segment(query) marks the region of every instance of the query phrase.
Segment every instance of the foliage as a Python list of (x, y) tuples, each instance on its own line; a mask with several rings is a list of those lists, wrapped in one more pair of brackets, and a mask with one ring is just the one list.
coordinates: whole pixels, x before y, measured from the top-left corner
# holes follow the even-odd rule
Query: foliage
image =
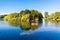
[(5, 16), (8, 16), (6, 15), (0, 15), (0, 20), (3, 20)]
[(11, 13), (4, 17), (4, 20), (6, 21), (10, 20), (8, 21), (13, 20), (15, 19), (15, 21), (18, 16), (18, 13), (14, 12), (15, 13)]
[(56, 13), (52, 13), (49, 17), (51, 19), (56, 20), (60, 20), (60, 12), (54, 12)]
[[(26, 21), (24, 22), (29, 21), (31, 22), (32, 20), (35, 21), (35, 19), (37, 23), (39, 21), (43, 18), (43, 17), (42, 13), (37, 11), (38, 10), (31, 10), (25, 9), (27, 10), (22, 10), (21, 12), (17, 13), (18, 12), (11, 13), (4, 17), (4, 20), (7, 21), (12, 21), (10, 20), (15, 21), (16, 21), (20, 23), (23, 21)], [(38, 20), (38, 21), (37, 21), (37, 20)]]
[(46, 20), (47, 18), (48, 20), (49, 14), (48, 16), (48, 12), (45, 12), (45, 16), (44, 14)]

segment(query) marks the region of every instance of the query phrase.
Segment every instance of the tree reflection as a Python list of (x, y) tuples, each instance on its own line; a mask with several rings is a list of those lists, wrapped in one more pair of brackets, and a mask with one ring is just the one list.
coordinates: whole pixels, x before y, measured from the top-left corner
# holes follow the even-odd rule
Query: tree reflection
[(39, 20), (35, 21), (37, 20), (33, 20), (33, 22), (27, 21), (21, 21), (19, 24), (18, 21), (11, 20), (13, 21), (8, 21), (8, 24), (11, 25), (15, 26), (19, 25), (22, 30), (31, 30), (29, 29), (34, 30), (38, 28), (38, 27), (42, 25), (42, 20), (38, 21)]
[(50, 20), (50, 22), (56, 24), (60, 24), (60, 20)]
[(48, 23), (50, 21), (48, 19), (44, 19), (45, 23)]
[(44, 19), (44, 22), (47, 23), (49, 22), (55, 24), (60, 24), (60, 20), (54, 20)]
[(10, 21), (7, 21), (9, 25), (16, 26), (18, 25), (17, 21), (12, 21), (14, 20)]
[(21, 29), (26, 30), (31, 30), (29, 29), (34, 30), (36, 29), (40, 26), (38, 25), (42, 25), (42, 20), (37, 22), (34, 20), (34, 22), (28, 22), (30, 21), (25, 22), (21, 22), (21, 26), (20, 24)]

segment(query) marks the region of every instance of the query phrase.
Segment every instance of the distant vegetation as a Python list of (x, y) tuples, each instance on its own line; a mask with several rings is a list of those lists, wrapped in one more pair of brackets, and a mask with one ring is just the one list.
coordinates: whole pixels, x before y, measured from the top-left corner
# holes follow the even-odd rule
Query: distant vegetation
[(51, 13), (50, 15), (47, 13), (49, 12), (45, 13), (45, 19), (52, 20), (60, 20), (60, 12)]
[[(14, 21), (17, 21), (18, 23), (30, 21), (28, 22), (37, 22), (41, 20), (42, 20), (43, 17), (42, 13), (36, 10), (31, 10), (25, 9), (27, 10), (23, 10), (19, 12), (14, 12), (7, 15), (0, 15), (0, 20), (10, 21), (8, 22), (12, 21), (10, 22)], [(54, 13), (48, 14), (48, 12), (45, 12), (44, 17), (44, 18), (46, 21), (51, 20), (60, 20), (60, 12), (56, 12)]]
[(4, 17), (8, 15), (0, 15), (0, 20), (4, 20)]
[(18, 21), (22, 22), (20, 21), (26, 21), (24, 22), (28, 21), (33, 22), (34, 21), (38, 22), (36, 21), (42, 20), (43, 16), (41, 12), (39, 12), (36, 10), (29, 10), (25, 9), (27, 10), (22, 10), (21, 12), (17, 13), (18, 12), (11, 13), (8, 15), (4, 17), (5, 22), (6, 21), (11, 21), (9, 20), (20, 22)]

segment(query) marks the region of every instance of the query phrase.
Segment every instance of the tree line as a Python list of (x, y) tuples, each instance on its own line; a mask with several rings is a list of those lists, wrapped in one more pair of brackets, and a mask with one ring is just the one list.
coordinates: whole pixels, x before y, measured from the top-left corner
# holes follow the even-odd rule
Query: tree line
[(57, 12), (51, 13), (49, 16), (48, 12), (45, 12), (45, 19), (54, 20), (60, 20), (60, 12)]
[(4, 16), (4, 20), (7, 21), (12, 21), (10, 20), (15, 21), (19, 21), (17, 22), (21, 21), (19, 22), (26, 21), (24, 22), (28, 21), (33, 22), (42, 20), (43, 16), (42, 13), (36, 10), (30, 10), (26, 9), (24, 10), (23, 10), (19, 12), (15, 12), (11, 13), (6, 16)]
[(0, 20), (2, 20), (9, 21), (7, 20), (11, 21), (9, 20), (14, 20), (27, 21), (31, 21), (35, 20), (33, 21), (37, 20), (41, 20), (42, 18), (52, 20), (59, 20), (60, 18), (60, 12), (56, 12), (49, 14), (47, 13), (49, 12), (45, 12), (43, 17), (42, 13), (37, 10), (30, 10), (26, 9), (24, 10), (23, 10), (19, 12), (14, 12), (7, 15), (0, 15)]

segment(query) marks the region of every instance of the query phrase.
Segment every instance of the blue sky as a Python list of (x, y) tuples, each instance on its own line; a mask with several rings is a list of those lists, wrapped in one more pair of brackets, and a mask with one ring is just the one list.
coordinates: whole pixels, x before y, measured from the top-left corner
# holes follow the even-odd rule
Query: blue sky
[(0, 14), (8, 14), (12, 12), (20, 12), (22, 10), (27, 9), (31, 9), (29, 10), (33, 9), (37, 10), (44, 14), (45, 11), (48, 11), (49, 13), (49, 14), (56, 11), (60, 11), (60, 0), (0, 0)]

